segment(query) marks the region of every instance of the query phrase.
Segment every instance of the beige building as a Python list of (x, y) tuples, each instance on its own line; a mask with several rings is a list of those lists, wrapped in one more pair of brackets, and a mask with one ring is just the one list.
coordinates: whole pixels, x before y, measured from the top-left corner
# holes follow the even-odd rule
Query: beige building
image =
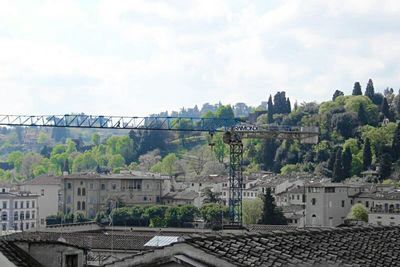
[(116, 207), (121, 204), (126, 206), (137, 205), (145, 205), (161, 203), (163, 183), (167, 178), (152, 174), (147, 174), (139, 172), (106, 175), (94, 174), (81, 174), (62, 176), (60, 199), (61, 209), (64, 213), (75, 213), (79, 212), (84, 214), (87, 218), (93, 218), (97, 212)]
[(306, 207), (305, 214), (306, 218), (305, 222), (306, 226), (312, 226), (325, 227), (323, 226), (334, 227), (343, 224), (353, 204), (353, 197), (360, 192), (361, 187), (346, 185), (338, 183), (329, 183), (325, 184), (319, 183), (305, 185), (306, 203)]
[(31, 192), (35, 194), (39, 195), (38, 203), (39, 209), (38, 219), (39, 221), (39, 227), (46, 227), (46, 217), (57, 214), (59, 208), (61, 184), (61, 177), (51, 176), (40, 176), (32, 180), (27, 181), (20, 186), (21, 190)]

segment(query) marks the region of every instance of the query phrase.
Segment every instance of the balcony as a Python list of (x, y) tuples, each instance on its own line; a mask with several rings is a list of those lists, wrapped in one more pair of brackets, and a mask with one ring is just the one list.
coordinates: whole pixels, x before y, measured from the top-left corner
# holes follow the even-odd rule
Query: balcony
[(388, 214), (400, 214), (400, 209), (392, 209), (376, 208), (370, 208), (370, 213), (379, 213), (383, 214), (381, 213)]

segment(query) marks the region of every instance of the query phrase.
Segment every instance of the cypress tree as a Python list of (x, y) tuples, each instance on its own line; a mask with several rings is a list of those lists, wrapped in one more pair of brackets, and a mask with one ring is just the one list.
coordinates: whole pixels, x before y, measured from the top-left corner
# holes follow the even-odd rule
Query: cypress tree
[(69, 162), (68, 158), (67, 158), (64, 163), (63, 169), (62, 170), (63, 172), (67, 172), (69, 175), (70, 171)]
[(386, 98), (384, 98), (381, 106), (381, 112), (383, 113), (384, 117), (390, 120), (392, 120), (392, 118), (390, 110), (389, 105)]
[(272, 100), (272, 96), (270, 94), (267, 106), (268, 110), (268, 122), (269, 124), (273, 123), (273, 120), (274, 108)]
[(362, 95), (362, 93), (361, 86), (359, 82), (355, 82), (353, 89), (352, 95), (356, 96), (357, 95)]
[(287, 113), (291, 113), (291, 103), (289, 97), (287, 99)]
[(397, 127), (394, 134), (392, 145), (392, 150), (393, 160), (396, 161), (400, 159), (400, 123), (398, 123)]
[(263, 197), (263, 202), (264, 204), (262, 216), (259, 222), (258, 221), (259, 224), (276, 225), (286, 225), (287, 223), (286, 219), (283, 214), (280, 210), (276, 208), (275, 201), (275, 200), (271, 193), (271, 189), (267, 188), (265, 195)]
[(343, 173), (345, 178), (347, 178), (351, 177), (352, 158), (352, 154), (350, 148), (351, 147), (346, 147), (346, 148), (343, 154), (343, 161), (342, 159), (343, 167)]
[(332, 99), (333, 101), (338, 97), (340, 96), (344, 96), (344, 93), (342, 91), (338, 90), (336, 90), (333, 95)]
[(363, 151), (363, 168), (364, 170), (368, 170), (371, 166), (372, 160), (372, 155), (371, 150), (370, 139), (368, 138), (366, 138)]
[(372, 101), (373, 99), (375, 94), (374, 87), (372, 80), (373, 79), (369, 79), (366, 89), (365, 94), (365, 96), (369, 97)]
[(360, 103), (360, 105), (358, 111), (358, 120), (360, 121), (361, 125), (364, 125), (368, 123), (368, 118), (363, 104)]
[(383, 153), (380, 158), (380, 162), (379, 167), (380, 165), (379, 172), (379, 177), (381, 181), (386, 178), (389, 178), (391, 173), (392, 162), (392, 158), (390, 154), (388, 153)]
[(342, 153), (342, 149), (339, 147), (337, 150), (336, 154), (335, 161), (333, 169), (332, 178), (332, 182), (340, 182), (342, 181), (344, 177), (343, 172)]
[(334, 166), (335, 162), (336, 155), (338, 148), (339, 147), (334, 147), (332, 151), (331, 149), (330, 157), (328, 161), (328, 169), (331, 171), (333, 171)]

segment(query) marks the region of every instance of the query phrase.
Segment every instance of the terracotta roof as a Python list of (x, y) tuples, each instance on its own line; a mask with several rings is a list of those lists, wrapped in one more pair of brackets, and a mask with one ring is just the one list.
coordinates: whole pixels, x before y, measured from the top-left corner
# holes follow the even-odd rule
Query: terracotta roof
[(295, 230), (277, 231), (270, 233), (256, 233), (237, 235), (223, 235), (193, 236), (185, 241), (187, 243), (209, 254), (227, 261), (238, 266), (334, 266), (400, 266), (400, 226), (394, 227), (365, 227)]
[(27, 181), (24, 182), (23, 185), (59, 185), (61, 180), (60, 177), (48, 175), (42, 175), (44, 176), (39, 176), (31, 180)]

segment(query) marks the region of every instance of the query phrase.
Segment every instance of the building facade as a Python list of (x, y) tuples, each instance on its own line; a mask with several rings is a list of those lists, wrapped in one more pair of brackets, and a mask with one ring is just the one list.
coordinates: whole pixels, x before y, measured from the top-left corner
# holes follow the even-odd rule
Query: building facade
[(57, 214), (59, 207), (60, 198), (61, 182), (61, 177), (51, 176), (40, 176), (32, 180), (26, 182), (20, 185), (21, 190), (31, 192), (35, 194), (39, 195), (38, 203), (39, 209), (38, 219), (39, 223), (38, 227), (46, 227), (46, 217)]
[(139, 173), (126, 173), (122, 174), (101, 175), (97, 174), (86, 174), (68, 175), (62, 177), (60, 199), (60, 209), (65, 213), (81, 213), (88, 218), (94, 218), (97, 212), (104, 211), (117, 207), (122, 204), (126, 206), (139, 205), (145, 205), (161, 203), (163, 181), (165, 178), (158, 175)]
[(38, 217), (37, 217), (39, 209), (38, 206), (38, 195), (27, 192), (12, 192), (8, 190), (2, 190), (0, 194), (1, 230), (4, 231), (21, 231), (32, 230), (37, 229), (38, 225)]
[(353, 204), (353, 197), (360, 192), (360, 187), (353, 186), (336, 183), (331, 183), (325, 184), (318, 183), (314, 184), (305, 185), (306, 204), (305, 215), (305, 226), (330, 227), (334, 227), (343, 224)]

